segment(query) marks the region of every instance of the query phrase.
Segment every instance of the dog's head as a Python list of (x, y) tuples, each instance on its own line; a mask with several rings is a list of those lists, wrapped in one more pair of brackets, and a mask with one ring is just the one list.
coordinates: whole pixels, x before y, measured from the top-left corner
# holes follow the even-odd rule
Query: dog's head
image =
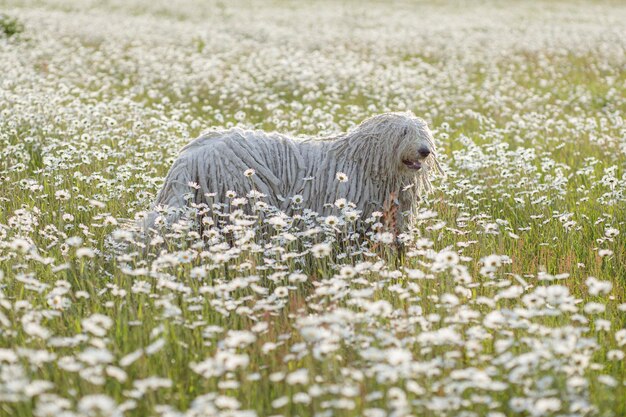
[(371, 163), (375, 175), (398, 175), (407, 179), (403, 182), (411, 181), (416, 177), (426, 178), (429, 171), (434, 170), (441, 173), (441, 168), (437, 160), (435, 144), (433, 136), (425, 121), (409, 112), (404, 113), (386, 113), (374, 116), (365, 120), (347, 135), (346, 139), (348, 143), (346, 151), (353, 157), (362, 163)]

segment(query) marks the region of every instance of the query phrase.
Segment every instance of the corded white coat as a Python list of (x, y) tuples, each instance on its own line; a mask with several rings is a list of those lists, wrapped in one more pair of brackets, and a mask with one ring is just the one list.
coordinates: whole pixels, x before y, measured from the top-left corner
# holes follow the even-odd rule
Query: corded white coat
[[(425, 122), (410, 113), (385, 113), (367, 119), (349, 132), (330, 137), (304, 139), (297, 139), (277, 133), (267, 133), (236, 128), (206, 133), (191, 142), (182, 149), (168, 173), (162, 188), (156, 198), (155, 205), (167, 209), (167, 222), (175, 222), (190, 203), (210, 205), (215, 202), (228, 202), (227, 191), (234, 191), (242, 197), (255, 190), (265, 195), (263, 201), (289, 213), (293, 203), (291, 197), (299, 194), (302, 198), (301, 206), (325, 215), (332, 213), (332, 204), (339, 198), (344, 198), (353, 203), (364, 218), (381, 209), (390, 196), (396, 197), (400, 212), (411, 212), (419, 200), (419, 195), (430, 190), (429, 171), (434, 170), (441, 172), (437, 159), (432, 135)], [(153, 211), (145, 221), (150, 228), (159, 214)], [(407, 161), (419, 161), (422, 169), (409, 169)], [(346, 174), (347, 181), (341, 182), (335, 177), (338, 172)], [(426, 148), (431, 152), (427, 157), (420, 156), (419, 151)], [(247, 169), (254, 169), (254, 175), (248, 177), (243, 174)]]

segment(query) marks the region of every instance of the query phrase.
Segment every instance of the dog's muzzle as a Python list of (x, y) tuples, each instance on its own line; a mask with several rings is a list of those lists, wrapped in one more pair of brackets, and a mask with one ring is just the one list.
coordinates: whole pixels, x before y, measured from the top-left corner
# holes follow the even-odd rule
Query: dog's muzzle
[(414, 159), (405, 159), (401, 162), (409, 169), (414, 170), (420, 170), (422, 167), (422, 163), (424, 159), (428, 157), (432, 153), (427, 147), (423, 147), (418, 150), (418, 158)]

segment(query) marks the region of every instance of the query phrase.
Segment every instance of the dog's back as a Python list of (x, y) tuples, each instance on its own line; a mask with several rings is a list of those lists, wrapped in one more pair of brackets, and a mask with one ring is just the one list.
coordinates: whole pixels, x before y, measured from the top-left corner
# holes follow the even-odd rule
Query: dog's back
[[(270, 134), (259, 131), (249, 131), (236, 128), (223, 131), (214, 131), (204, 134), (183, 147), (167, 175), (164, 183), (156, 198), (155, 206), (166, 206), (170, 214), (166, 216), (170, 222), (177, 219), (177, 213), (193, 202), (197, 204), (217, 202), (229, 202), (232, 198), (231, 192), (235, 192), (238, 197), (245, 197), (253, 189), (266, 195), (264, 201), (279, 208), (284, 205), (286, 197), (295, 189), (306, 173), (306, 162), (299, 149), (302, 143), (285, 136), (274, 133)], [(253, 174), (245, 175), (246, 170), (254, 169)]]

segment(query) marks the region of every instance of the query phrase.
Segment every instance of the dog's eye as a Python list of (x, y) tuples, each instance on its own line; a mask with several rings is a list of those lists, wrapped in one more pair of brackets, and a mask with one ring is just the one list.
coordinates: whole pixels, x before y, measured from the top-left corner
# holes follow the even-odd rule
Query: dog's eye
[(409, 132), (409, 128), (408, 127), (404, 127), (403, 131), (402, 136), (408, 136)]

